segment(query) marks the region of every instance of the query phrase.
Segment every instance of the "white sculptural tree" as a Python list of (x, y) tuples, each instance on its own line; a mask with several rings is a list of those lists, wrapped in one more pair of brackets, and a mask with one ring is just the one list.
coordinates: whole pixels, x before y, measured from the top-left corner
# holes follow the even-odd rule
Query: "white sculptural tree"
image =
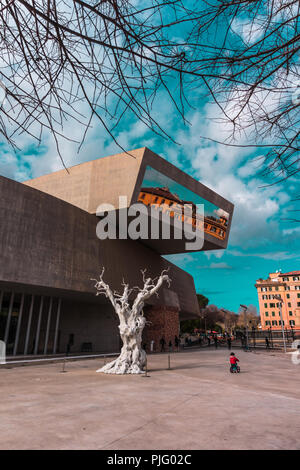
[[(143, 280), (144, 284), (142, 288), (137, 287), (129, 288), (129, 285), (124, 282), (122, 284), (124, 288), (123, 293), (119, 294), (111, 289), (103, 280), (104, 267), (99, 280), (92, 279), (96, 281), (95, 287), (97, 291), (96, 295), (104, 294), (110, 301), (115, 311), (119, 318), (119, 324), (120, 336), (123, 342), (121, 352), (118, 358), (98, 369), (97, 372), (101, 372), (113, 374), (141, 374), (146, 363), (146, 353), (142, 347), (142, 333), (146, 323), (146, 320), (143, 313), (144, 302), (154, 294), (158, 295), (158, 291), (161, 286), (165, 282), (170, 286), (171, 279), (169, 277), (166, 270), (162, 271), (159, 277), (153, 279), (146, 276), (146, 270), (142, 270)], [(134, 300), (130, 304), (129, 297), (135, 289), (138, 292)]]

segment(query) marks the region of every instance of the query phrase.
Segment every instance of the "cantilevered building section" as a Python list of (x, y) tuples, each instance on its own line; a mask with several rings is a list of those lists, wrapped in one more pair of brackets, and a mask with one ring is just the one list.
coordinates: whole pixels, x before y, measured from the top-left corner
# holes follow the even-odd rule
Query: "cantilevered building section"
[(262, 328), (267, 330), (267, 329), (271, 328), (275, 330), (281, 330), (282, 327), (279, 308), (280, 306), (280, 302), (277, 297), (280, 296), (282, 300), (282, 316), (283, 326), (286, 328), (291, 328), (300, 329), (300, 271), (294, 271), (285, 273), (278, 272), (274, 273), (270, 273), (268, 279), (257, 279), (255, 286), (257, 289), (259, 304), (259, 308)]
[[(168, 193), (172, 193), (173, 198), (178, 198), (177, 210), (184, 203), (204, 205), (205, 233), (203, 250), (222, 249), (227, 247), (228, 239), (234, 205), (159, 156), (146, 148), (139, 149), (91, 161), (74, 166), (67, 170), (62, 170), (25, 182), (29, 186), (40, 190), (78, 207), (91, 214), (96, 214), (98, 206), (104, 203), (119, 208), (119, 196), (125, 196), (127, 200), (127, 206), (139, 201), (144, 202), (149, 206), (149, 192), (154, 190), (163, 192), (167, 188)], [(161, 254), (183, 253), (186, 249), (184, 240), (168, 240), (148, 238), (140, 241)], [(165, 210), (167, 198), (160, 198), (156, 205)], [(142, 193), (148, 190), (148, 194), (145, 200), (141, 199)]]
[[(168, 267), (172, 283), (171, 288), (162, 287), (158, 297), (149, 299), (144, 311), (151, 324), (145, 331), (144, 339), (148, 347), (153, 339), (157, 349), (162, 335), (173, 342), (181, 319), (197, 318), (199, 311), (193, 278), (187, 273), (163, 258), (161, 254), (182, 253), (186, 250), (184, 240), (143, 239), (137, 240), (99, 240), (96, 235), (96, 227), (99, 220), (96, 214), (98, 206), (104, 203), (119, 207), (119, 196), (126, 196), (128, 206), (139, 200), (148, 206), (156, 205), (159, 210), (180, 213), (182, 201), (191, 201), (191, 224), (198, 224), (196, 204), (204, 204), (204, 250), (223, 249), (227, 246), (233, 208), (231, 203), (146, 148), (91, 161), (28, 181), (22, 184), (0, 176), (0, 212), (1, 216), (0, 235), (1, 250), (0, 267), (0, 339), (6, 341), (8, 355), (39, 355), (65, 353), (68, 347), (74, 352), (118, 352), (120, 347), (117, 319), (110, 305), (104, 297), (95, 295), (94, 284), (90, 278), (97, 278), (101, 268), (105, 266), (105, 280), (114, 290), (120, 290), (123, 277), (132, 286), (143, 284), (140, 270), (147, 268), (148, 274), (154, 277)], [(168, 191), (169, 199), (161, 197), (158, 201), (142, 201), (142, 194), (151, 193), (151, 187), (159, 192)]]

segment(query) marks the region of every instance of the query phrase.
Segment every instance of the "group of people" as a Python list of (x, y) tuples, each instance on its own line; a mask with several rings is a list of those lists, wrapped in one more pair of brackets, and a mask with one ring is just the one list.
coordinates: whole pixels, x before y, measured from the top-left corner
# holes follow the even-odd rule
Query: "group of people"
[[(232, 352), (231, 351), (229, 360), (231, 368), (231, 372), (237, 365), (237, 362), (239, 362), (239, 359), (234, 355), (236, 354)], [(160, 352), (166, 352), (166, 347), (167, 343), (165, 338), (166, 337), (162, 336), (159, 342), (160, 348)], [(179, 351), (180, 344), (180, 340), (177, 335), (175, 335), (174, 340), (174, 345), (177, 351)], [(232, 340), (230, 335), (226, 335), (226, 340), (229, 351), (231, 348)], [(213, 335), (213, 339), (215, 346), (216, 350), (218, 346), (218, 339), (217, 335)], [(150, 346), (150, 351), (154, 353), (154, 345), (155, 341), (151, 339)], [(169, 351), (173, 351), (173, 343), (171, 339), (170, 339), (168, 344), (169, 350)], [(206, 336), (208, 342), (208, 346), (210, 345), (211, 339), (209, 336)], [(146, 349), (146, 343), (144, 343), (142, 348)], [(186, 340), (188, 339), (187, 337)]]
[[(220, 344), (220, 341), (217, 334), (201, 336), (200, 335), (198, 341), (201, 347), (203, 341), (206, 341), (208, 347), (213, 342), (216, 350)], [(168, 343), (168, 351), (179, 350), (181, 342), (178, 336), (176, 334), (174, 337), (174, 342), (170, 339)], [(231, 349), (232, 343), (232, 337), (228, 333), (224, 333), (222, 341), (223, 345), (225, 340), (229, 351)], [(162, 336), (159, 342), (159, 348), (160, 352), (166, 352), (167, 342), (164, 336)], [(241, 345), (244, 350), (248, 349), (248, 344), (247, 339), (245, 335), (241, 334), (240, 337)], [(151, 339), (150, 346), (150, 352), (154, 352), (156, 348), (155, 347), (155, 341)], [(188, 346), (192, 344), (192, 340), (187, 336), (185, 339), (185, 345)], [(266, 348), (270, 348), (270, 344), (269, 339), (265, 337)], [(146, 343), (144, 343), (142, 348), (146, 349)]]
[[(175, 335), (173, 343), (171, 339), (170, 339), (168, 343), (168, 349), (169, 351), (173, 351), (173, 346), (178, 351), (180, 347), (181, 342), (177, 335)], [(162, 336), (159, 342), (159, 348), (160, 352), (166, 352), (167, 342), (164, 336)], [(231, 337), (227, 334), (226, 340), (228, 348), (229, 349), (231, 349), (231, 346), (232, 342)], [(212, 338), (216, 349), (217, 349), (219, 342), (217, 335), (214, 335)], [(155, 348), (155, 341), (151, 339), (150, 346), (150, 352), (154, 352)], [(207, 341), (207, 345), (210, 346), (211, 342), (211, 337), (207, 335), (203, 339)], [(188, 337), (185, 338), (185, 343), (187, 346), (192, 343), (191, 339)], [(199, 343), (201, 346), (203, 340), (201, 336), (199, 338)], [(145, 342), (143, 346), (145, 350), (147, 345), (146, 346)]]
[[(212, 337), (208, 335), (205, 335), (204, 339), (206, 339), (208, 347), (209, 346), (211, 345), (211, 340), (212, 338), (215, 347), (217, 350), (219, 343), (219, 339), (217, 335), (215, 333)], [(223, 338), (226, 342), (229, 350), (231, 349), (232, 339), (230, 335), (224, 333)], [(202, 339), (200, 336), (199, 341), (200, 346), (202, 343)]]
[[(160, 340), (160, 350), (161, 352), (165, 352), (166, 342), (165, 338), (163, 335), (162, 338)], [(179, 350), (180, 342), (180, 340), (177, 335), (175, 335), (174, 340), (174, 344), (176, 349)], [(173, 344), (171, 339), (168, 344), (169, 350), (169, 351), (173, 351)]]
[[(159, 342), (160, 350), (160, 352), (165, 352), (166, 350), (167, 343), (165, 338), (166, 337), (162, 336)], [(177, 350), (178, 352), (180, 345), (180, 340), (176, 334), (174, 338), (174, 342), (175, 350)], [(150, 352), (154, 352), (156, 348), (155, 347), (155, 342), (156, 341), (152, 340), (150, 342)], [(171, 339), (170, 340), (168, 344), (169, 351), (173, 351), (173, 343)], [(143, 345), (143, 349), (147, 350), (146, 349), (147, 345), (145, 342)]]

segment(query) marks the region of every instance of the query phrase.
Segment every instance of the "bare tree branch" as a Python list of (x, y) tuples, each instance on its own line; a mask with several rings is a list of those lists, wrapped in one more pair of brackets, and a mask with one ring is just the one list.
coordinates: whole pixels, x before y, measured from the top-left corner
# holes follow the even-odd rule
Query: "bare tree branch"
[[(216, 0), (197, 2), (190, 0), (145, 0), (142, 4), (125, 0), (0, 0), (0, 80), (6, 88), (6, 101), (0, 108), (0, 135), (16, 150), (20, 135), (27, 134), (39, 144), (45, 131), (51, 134), (62, 162), (61, 141), (70, 138), (81, 148), (91, 127), (97, 122), (120, 147), (114, 132), (124, 117), (139, 120), (155, 134), (176, 141), (155, 115), (154, 106), (163, 92), (182, 120), (188, 124), (186, 113), (194, 99), (194, 89), (201, 89), (216, 106), (223, 122), (229, 126), (230, 132), (221, 144), (239, 146), (240, 135), (245, 136), (245, 146), (264, 148), (263, 175), (271, 174), (275, 183), (295, 175), (299, 170), (299, 117), (300, 91), (299, 54), (300, 47), (299, 16), (299, 0)], [(67, 136), (66, 125), (74, 125), (82, 132), (78, 137)]]

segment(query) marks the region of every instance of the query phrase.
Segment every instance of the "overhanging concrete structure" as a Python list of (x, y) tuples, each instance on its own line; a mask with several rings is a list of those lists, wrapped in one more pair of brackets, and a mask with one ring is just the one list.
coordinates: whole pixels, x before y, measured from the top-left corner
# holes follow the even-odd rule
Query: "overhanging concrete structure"
[[(123, 277), (131, 285), (141, 285), (141, 269), (147, 268), (149, 274), (155, 278), (163, 269), (169, 268), (172, 284), (170, 289), (162, 288), (158, 298), (150, 298), (144, 313), (154, 320), (156, 330), (146, 332), (147, 341), (155, 337), (158, 348), (158, 336), (164, 333), (168, 342), (178, 330), (178, 320), (197, 317), (199, 313), (193, 278), (187, 273), (165, 260), (160, 254), (167, 251), (163, 240), (136, 240), (99, 240), (96, 236), (97, 217), (96, 212), (99, 203), (108, 202), (118, 206), (118, 194), (127, 195), (129, 203), (138, 200), (147, 166), (153, 168), (183, 186), (227, 211), (229, 216), (225, 240), (219, 240), (209, 234), (205, 235), (206, 249), (224, 248), (227, 244), (233, 205), (147, 149), (143, 148), (134, 151), (84, 163), (70, 168), (69, 173), (64, 170), (29, 181), (24, 184), (0, 177), (0, 213), (1, 217), (0, 234), (0, 338), (6, 341), (9, 355), (64, 353), (70, 346), (74, 352), (88, 350), (103, 352), (117, 351), (120, 347), (116, 316), (103, 296), (96, 297), (91, 278), (97, 278), (101, 268), (105, 266), (105, 280), (114, 290), (120, 290)], [(177, 252), (184, 246), (172, 241), (168, 252)]]
[[(225, 239), (218, 239), (209, 232), (205, 232), (203, 250), (225, 249), (227, 246), (233, 211), (233, 204), (218, 194), (145, 147), (139, 149), (91, 161), (74, 166), (67, 170), (62, 170), (25, 182), (25, 184), (57, 197), (92, 214), (96, 214), (99, 205), (105, 203), (113, 205), (115, 208), (119, 208), (119, 195), (126, 196), (129, 206), (139, 200), (139, 195), (141, 191), (145, 174), (147, 168), (152, 168), (168, 179), (182, 186), (201, 198), (228, 213), (228, 221)], [(157, 240), (149, 238), (140, 240), (152, 249), (161, 254), (168, 254), (181, 253), (185, 251), (185, 240), (165, 240), (161, 238)]]

